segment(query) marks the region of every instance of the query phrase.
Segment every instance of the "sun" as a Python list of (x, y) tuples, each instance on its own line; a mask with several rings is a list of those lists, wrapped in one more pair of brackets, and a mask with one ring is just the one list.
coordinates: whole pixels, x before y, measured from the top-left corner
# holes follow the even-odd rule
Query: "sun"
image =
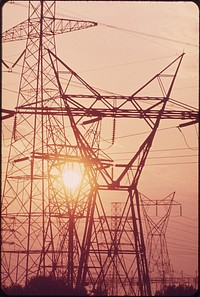
[(64, 167), (62, 174), (63, 181), (66, 187), (71, 191), (76, 191), (80, 185), (82, 177), (82, 174), (81, 169), (79, 165), (75, 163), (67, 163)]

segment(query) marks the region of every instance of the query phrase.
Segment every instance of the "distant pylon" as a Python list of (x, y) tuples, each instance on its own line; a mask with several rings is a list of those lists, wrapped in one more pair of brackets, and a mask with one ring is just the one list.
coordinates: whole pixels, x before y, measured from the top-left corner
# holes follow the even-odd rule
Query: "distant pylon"
[(174, 277), (173, 268), (169, 255), (167, 246), (166, 233), (167, 228), (172, 208), (172, 206), (179, 206), (181, 211), (181, 204), (174, 200), (175, 192), (174, 192), (169, 195), (163, 199), (159, 200), (153, 200), (140, 193), (140, 199), (144, 217), (146, 229), (146, 246), (147, 258), (150, 276), (152, 287), (152, 291), (158, 290), (162, 290), (167, 285), (172, 285)]
[[(115, 251), (113, 255), (113, 262), (108, 269), (109, 269), (107, 281), (108, 285), (107, 284), (108, 290), (108, 294), (112, 296), (119, 296), (121, 288), (120, 289), (120, 285), (118, 289), (118, 284), (120, 284), (120, 278), (123, 278), (123, 274), (121, 270), (119, 269), (115, 269), (118, 267), (118, 263), (119, 259), (118, 259), (117, 255), (120, 250), (120, 242), (119, 238), (121, 231), (121, 226), (119, 223), (122, 217), (122, 203), (120, 202), (111, 202), (111, 214), (110, 219), (107, 217), (109, 219), (108, 221), (110, 225), (112, 238), (113, 240), (110, 245), (113, 245), (113, 250)], [(105, 229), (101, 231), (106, 231)], [(102, 245), (103, 247), (103, 242)]]
[[(111, 202), (111, 226), (112, 236), (114, 240), (113, 241), (114, 246), (114, 250), (116, 250), (119, 248), (118, 245), (121, 228), (120, 224), (119, 224), (122, 214), (122, 203), (120, 202)], [(112, 296), (118, 296), (118, 281), (119, 283), (117, 270), (118, 269), (114, 268), (118, 266), (118, 260), (116, 256), (113, 267), (111, 269), (111, 278)]]

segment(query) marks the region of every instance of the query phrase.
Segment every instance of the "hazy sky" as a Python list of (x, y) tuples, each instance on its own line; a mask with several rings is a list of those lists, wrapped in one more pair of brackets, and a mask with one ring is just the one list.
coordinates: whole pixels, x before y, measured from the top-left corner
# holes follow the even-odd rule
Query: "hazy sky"
[[(98, 26), (88, 29), (57, 36), (57, 55), (76, 72), (93, 87), (118, 94), (130, 95), (182, 53), (185, 53), (172, 94), (172, 98), (193, 106), (197, 108), (199, 89), (198, 83), (199, 77), (198, 45), (199, 17), (198, 7), (192, 2), (176, 2), (98, 1), (57, 1), (57, 17), (98, 21)], [(163, 120), (157, 134), (150, 154), (139, 184), (139, 191), (151, 199), (162, 199), (176, 190), (175, 200), (182, 204), (183, 216), (179, 217), (176, 210), (170, 220), (167, 233), (168, 247), (169, 253), (175, 272), (180, 273), (183, 269), (185, 274), (194, 275), (197, 268), (197, 241), (198, 173), (198, 147), (197, 125), (184, 128), (180, 131), (177, 127), (181, 121), (169, 120)], [(102, 147), (109, 154), (115, 156), (117, 162), (125, 163), (131, 156), (130, 151), (133, 143), (141, 143), (141, 137), (132, 135), (139, 130), (133, 119), (130, 126), (125, 122), (117, 122), (116, 137), (115, 144), (108, 150), (109, 143), (102, 143)], [(3, 67), (3, 95), (2, 106), (11, 109), (15, 107), (21, 67), (17, 66), (12, 73), (5, 72)], [(14, 5), (7, 2), (3, 9), (3, 31), (26, 19), (28, 1), (15, 1)], [(7, 43), (3, 48), (3, 60), (14, 63), (24, 49), (25, 41), (12, 43)], [(12, 124), (11, 119), (4, 130), (4, 153), (9, 142), (6, 138), (10, 135), (8, 129)], [(112, 138), (112, 129), (103, 137), (108, 140)], [(141, 128), (143, 133), (146, 128)]]

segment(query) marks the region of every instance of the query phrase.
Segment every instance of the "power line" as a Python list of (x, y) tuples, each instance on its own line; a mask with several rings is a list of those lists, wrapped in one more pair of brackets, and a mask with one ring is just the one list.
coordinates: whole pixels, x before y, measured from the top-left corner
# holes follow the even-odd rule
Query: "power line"
[[(119, 139), (128, 138), (133, 136), (137, 136), (147, 134), (149, 134), (149, 131), (145, 131), (147, 132), (142, 132), (138, 133), (130, 134), (122, 136), (115, 137), (115, 139)], [(160, 131), (172, 129), (177, 128), (177, 126), (170, 126), (172, 127), (158, 129), (157, 132)], [(112, 139), (107, 139), (108, 141)]]
[[(179, 237), (183, 237), (185, 240), (185, 235), (184, 235), (180, 233), (175, 232), (171, 230), (169, 232), (170, 236), (172, 234), (179, 236), (178, 237), (176, 237), (176, 239), (177, 241)], [(176, 229), (177, 231), (179, 231), (177, 230), (182, 231), (182, 229)], [(195, 237), (196, 240), (199, 240), (197, 239), (199, 238)], [(193, 235), (195, 234), (193, 233), (192, 233)], [(174, 229), (174, 228), (173, 227), (173, 229)]]
[(197, 219), (192, 218), (185, 216), (181, 216), (183, 217), (193, 221), (197, 222)]
[(16, 91), (9, 89), (3, 87), (2, 90), (8, 91), (13, 93), (18, 94), (18, 91)]
[[(184, 224), (184, 229), (180, 228), (182, 229), (175, 227), (170, 226), (168, 227), (177, 231), (180, 231), (184, 233), (188, 233), (188, 229), (186, 232), (185, 227), (191, 228), (193, 226), (185, 225)], [(193, 235), (197, 236), (197, 232), (192, 232), (190, 229), (189, 233)], [(198, 227), (197, 226), (194, 228), (191, 229), (196, 229), (196, 231), (198, 231)], [(178, 235), (180, 235), (179, 233)]]
[[(180, 44), (194, 47), (198, 48), (198, 45), (192, 43), (184, 42), (186, 41), (181, 41), (177, 39), (174, 39), (162, 36), (157, 35), (134, 30), (120, 27), (118, 26), (106, 24), (102, 22), (97, 21), (100, 26), (104, 26), (105, 27), (110, 28), (124, 32), (127, 32), (136, 35), (148, 37), (161, 40), (164, 40)], [(80, 14), (74, 13), (77, 15), (81, 16), (82, 17), (86, 17)], [(144, 39), (148, 41), (150, 41), (150, 40), (143, 38)], [(71, 11), (70, 11), (70, 12), (75, 13)], [(66, 10), (68, 11), (70, 10)], [(151, 41), (152, 43), (152, 40)]]
[[(176, 228), (169, 225), (168, 229), (169, 227), (169, 229), (173, 229), (177, 231), (178, 230), (184, 233), (187, 233), (188, 235), (188, 231), (187, 231), (183, 229)], [(190, 234), (197, 235), (195, 232), (190, 231)]]
[[(171, 151), (184, 150), (188, 150), (188, 148), (182, 147), (181, 148), (177, 148), (165, 149), (161, 149), (151, 150), (150, 153), (153, 152), (153, 153), (156, 152), (166, 152)], [(135, 152), (132, 151), (127, 151), (123, 152), (118, 153), (120, 152), (118, 152), (108, 153), (112, 155), (115, 154), (119, 154), (123, 153), (124, 154), (131, 153), (131, 154)], [(196, 148), (197, 150), (197, 147), (193, 147), (194, 150)]]
[(166, 37), (153, 34), (145, 33), (138, 31), (137, 31), (130, 29), (118, 27), (117, 26), (109, 25), (101, 23), (101, 25), (111, 28), (116, 29), (122, 31), (128, 32), (140, 35), (148, 37), (156, 38), (157, 39), (169, 41), (185, 45), (194, 47), (198, 48), (198, 45), (192, 43), (188, 43), (184, 41), (180, 41), (176, 39), (168, 38)]
[[(96, 90), (102, 91), (109, 94), (118, 95), (122, 95), (120, 94), (113, 92), (105, 90), (105, 89), (94, 87)], [(84, 86), (79, 82), (73, 81), (72, 79), (71, 84), (79, 88), (84, 88)], [(7, 73), (17, 74), (21, 75), (21, 73), (16, 71), (3, 71)], [(13, 90), (2, 87), (4, 88), (1, 89), (6, 90), (12, 92), (18, 93), (17, 91), (13, 91)], [(17, 64), (18, 66), (22, 68), (23, 66), (19, 64)], [(64, 81), (68, 80), (62, 77), (62, 80)], [(26, 68), (25, 66), (24, 69), (28, 69), (28, 67)], [(52, 74), (51, 76), (53, 77)]]
[(192, 245), (197, 245), (198, 247), (198, 243), (197, 242), (193, 242), (181, 239), (176, 238), (178, 237), (174, 238), (170, 236), (167, 236), (168, 240), (169, 239), (175, 240), (179, 242), (180, 241), (184, 242), (189, 243)]
[(23, 7), (27, 9), (28, 7), (28, 6), (21, 3), (18, 3), (18, 0), (17, 2), (15, 1), (9, 4), (12, 4)]
[(174, 165), (181, 165), (194, 164), (198, 164), (198, 162), (182, 162), (184, 163), (180, 162), (175, 162), (177, 163), (165, 163), (151, 164), (146, 164), (146, 166), (158, 166), (156, 165), (160, 166), (165, 165), (163, 166)]
[[(105, 92), (109, 94), (122, 95), (120, 94), (119, 94), (105, 90), (106, 89), (94, 88), (97, 90)], [(82, 83), (76, 82), (72, 80), (71, 83), (72, 83), (78, 87), (81, 88), (85, 88), (80, 84)], [(184, 105), (185, 107), (193, 110), (194, 108), (195, 107), (185, 104)], [(173, 104), (177, 104), (180, 105), (180, 103), (178, 101), (174, 100), (171, 99), (171, 100)], [(16, 72), (11, 71), (7, 71), (5, 72), (9, 72), (17, 74), (21, 74), (21, 73), (14, 71)], [(144, 101), (145, 104), (151, 104), (145, 100)], [(161, 59), (159, 58), (163, 58), (165, 57), (162, 57), (153, 59), (151, 60)], [(16, 64), (22, 68), (23, 66), (19, 64)], [(62, 80), (66, 81), (65, 77), (64, 79), (63, 77)], [(6, 61), (7, 63), (11, 63), (12, 62)], [(87, 70), (85, 71), (81, 71), (83, 72), (87, 72)], [(9, 91), (8, 88), (7, 90)], [(168, 57), (170, 57), (169, 55)], [(4, 87), (3, 89), (5, 89)], [(170, 108), (169, 106), (168, 108)]]
[[(172, 158), (177, 158), (192, 157), (196, 157), (199, 155), (180, 155), (176, 156), (175, 155), (171, 156), (163, 156), (159, 157), (161, 156), (153, 157), (148, 157), (148, 161), (150, 159), (157, 159)], [(122, 159), (115, 159), (115, 161), (130, 160), (128, 158), (124, 158)]]
[[(142, 60), (126, 63), (121, 64), (113, 65), (102, 67), (90, 69), (85, 70), (81, 71), (79, 71), (79, 73), (83, 73), (93, 71), (99, 70), (112, 68), (119, 67), (123, 66), (130, 65), (138, 63), (151, 61), (158, 60), (166, 58), (174, 57), (174, 55), (170, 56), (167, 56), (156, 58)], [(20, 72), (14, 71), (10, 71), (6, 70), (1, 72), (6, 73), (22, 74)], [(111, 94), (121, 95), (119, 94), (102, 89), (98, 88), (95, 89), (100, 90), (101, 90)], [(176, 89), (183, 89), (190, 88), (194, 88), (198, 87), (194, 85), (194, 86), (183, 87), (179, 88), (173, 88)], [(22, 68), (22, 65), (18, 64), (17, 65)], [(12, 62), (6, 61), (7, 63), (11, 63)], [(63, 78), (62, 78), (63, 80), (65, 79)], [(146, 101), (145, 103), (147, 103)]]
[(188, 145), (186, 138), (180, 127), (179, 126), (177, 127), (183, 137), (185, 143), (188, 148), (188, 149), (193, 150), (195, 150), (193, 148)]
[[(196, 264), (197, 262), (197, 258), (198, 260), (197, 253), (191, 253), (191, 251), (182, 251), (182, 249), (179, 253), (177, 250), (178, 249), (172, 249), (172, 247), (168, 248), (170, 249), (170, 255), (173, 255), (173, 257), (178, 257), (190, 260), (191, 261), (195, 261)], [(186, 257), (187, 256), (189, 257)]]
[(84, 73), (82, 72), (87, 72), (99, 70), (112, 68), (124, 66), (129, 65), (145, 62), (153, 61), (162, 59), (166, 58), (170, 58), (176, 56), (174, 55), (170, 55), (172, 56), (167, 56), (155, 58), (149, 59), (140, 60), (127, 63), (113, 65), (97, 68), (89, 69), (84, 71), (80, 71), (80, 72)]
[(197, 229), (197, 226), (189, 226), (189, 225), (182, 222), (178, 222), (176, 221), (171, 219), (172, 222), (185, 226), (189, 228), (196, 229)]
[[(197, 151), (197, 149), (193, 149), (195, 148), (189, 146), (187, 143), (187, 142), (183, 133), (180, 129), (179, 126), (173, 126), (169, 127), (160, 129), (157, 130), (157, 132), (163, 131), (171, 129), (178, 128), (181, 132), (184, 138), (185, 142), (186, 145), (188, 149), (195, 151)], [(144, 135), (142, 134), (147, 134), (150, 132), (142, 132), (138, 133), (130, 134), (127, 135), (115, 137), (115, 139), (120, 139), (127, 138), (135, 136)], [(111, 141), (111, 139), (107, 139), (107, 141)]]
[(184, 246), (180, 244), (167, 241), (167, 243), (178, 247), (182, 247), (183, 249), (184, 251), (184, 249), (187, 250), (196, 251), (194, 252), (199, 251), (197, 249), (188, 247), (184, 245)]

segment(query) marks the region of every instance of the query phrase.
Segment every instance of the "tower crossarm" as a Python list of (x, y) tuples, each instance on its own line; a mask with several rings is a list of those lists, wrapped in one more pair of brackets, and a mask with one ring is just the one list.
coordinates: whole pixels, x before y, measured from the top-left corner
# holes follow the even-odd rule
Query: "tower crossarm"
[[(71, 108), (72, 114), (74, 116), (96, 117), (101, 118), (109, 117), (120, 118), (149, 118), (156, 119), (159, 114), (159, 110), (140, 110), (140, 111), (133, 109), (121, 109), (115, 110), (117, 109), (99, 108), (90, 108), (84, 107), (86, 108), (73, 107), (75, 108)], [(68, 116), (68, 112), (62, 108), (46, 108), (44, 109), (32, 107), (20, 107), (15, 111), (6, 109), (2, 109), (2, 119), (6, 119), (10, 117), (14, 116), (15, 113), (19, 114), (34, 114), (36, 110), (39, 115), (41, 113), (51, 115), (64, 115)], [(198, 111), (180, 110), (165, 110), (162, 115), (161, 119), (170, 119), (191, 120), (197, 123), (199, 119), (199, 115)], [(83, 121), (83, 125), (86, 121)]]
[[(79, 30), (84, 29), (95, 26), (97, 26), (97, 23), (95, 22), (79, 20), (73, 20), (69, 19), (59, 18), (44, 17), (43, 19), (44, 23), (43, 36), (55, 35)], [(40, 24), (40, 19), (38, 18), (32, 18), (20, 23), (17, 25), (6, 31), (2, 33), (2, 43), (13, 41), (25, 40), (28, 38), (26, 37), (33, 38), (39, 38), (40, 36), (40, 32), (39, 28)], [(35, 30), (37, 28), (39, 30)], [(34, 29), (33, 31), (32, 28), (34, 28)]]
[[(130, 96), (103, 96), (99, 94), (97, 95), (80, 95), (70, 94), (68, 95), (63, 95), (63, 99), (69, 99), (76, 101), (76, 105), (71, 108), (72, 115), (80, 117), (81, 116), (96, 118), (96, 116), (98, 120), (106, 117), (121, 118), (141, 118), (156, 119), (159, 114), (159, 110), (158, 106), (163, 102), (163, 97), (135, 97), (134, 100), (136, 102), (142, 102), (152, 106), (151, 107), (145, 108), (137, 109), (133, 106), (132, 108), (124, 108), (120, 107), (121, 102), (130, 100)], [(169, 102), (175, 104), (173, 109), (166, 108), (161, 115), (161, 119), (169, 119), (190, 120), (189, 124), (193, 124), (198, 123), (199, 119), (199, 111), (195, 108), (178, 101), (172, 100), (174, 99), (169, 99)], [(13, 116), (16, 113), (31, 114), (36, 112), (51, 115), (64, 115), (68, 116), (68, 113), (65, 108), (61, 107), (44, 107), (43, 109), (32, 104), (33, 105), (25, 105), (17, 107), (15, 112), (14, 110), (2, 109), (2, 119), (6, 119)], [(99, 108), (97, 107), (93, 107), (81, 104), (77, 104), (80, 99), (106, 100), (109, 104), (109, 106)], [(114, 106), (112, 102), (119, 102), (119, 106)], [(83, 121), (83, 125), (87, 123), (87, 121)], [(157, 102), (156, 104), (152, 105), (152, 102)], [(180, 125), (189, 125), (187, 123)]]
[[(72, 107), (71, 109), (74, 116), (80, 116), (99, 117), (103, 118), (105, 117), (126, 118), (148, 118), (155, 119), (158, 117), (160, 110), (158, 109), (150, 109), (142, 108), (139, 110), (134, 108), (118, 108), (114, 107), (106, 108), (96, 108), (92, 107), (88, 108), (87, 107), (83, 108), (76, 107)], [(174, 109), (174, 110), (166, 108), (163, 112), (161, 116), (161, 119), (168, 119), (193, 120), (197, 122), (198, 122), (199, 118), (199, 112), (195, 110), (184, 109), (180, 110), (178, 109)], [(141, 101), (144, 99), (140, 97)], [(70, 95), (70, 98), (74, 97)], [(105, 99), (109, 99), (108, 97)]]

